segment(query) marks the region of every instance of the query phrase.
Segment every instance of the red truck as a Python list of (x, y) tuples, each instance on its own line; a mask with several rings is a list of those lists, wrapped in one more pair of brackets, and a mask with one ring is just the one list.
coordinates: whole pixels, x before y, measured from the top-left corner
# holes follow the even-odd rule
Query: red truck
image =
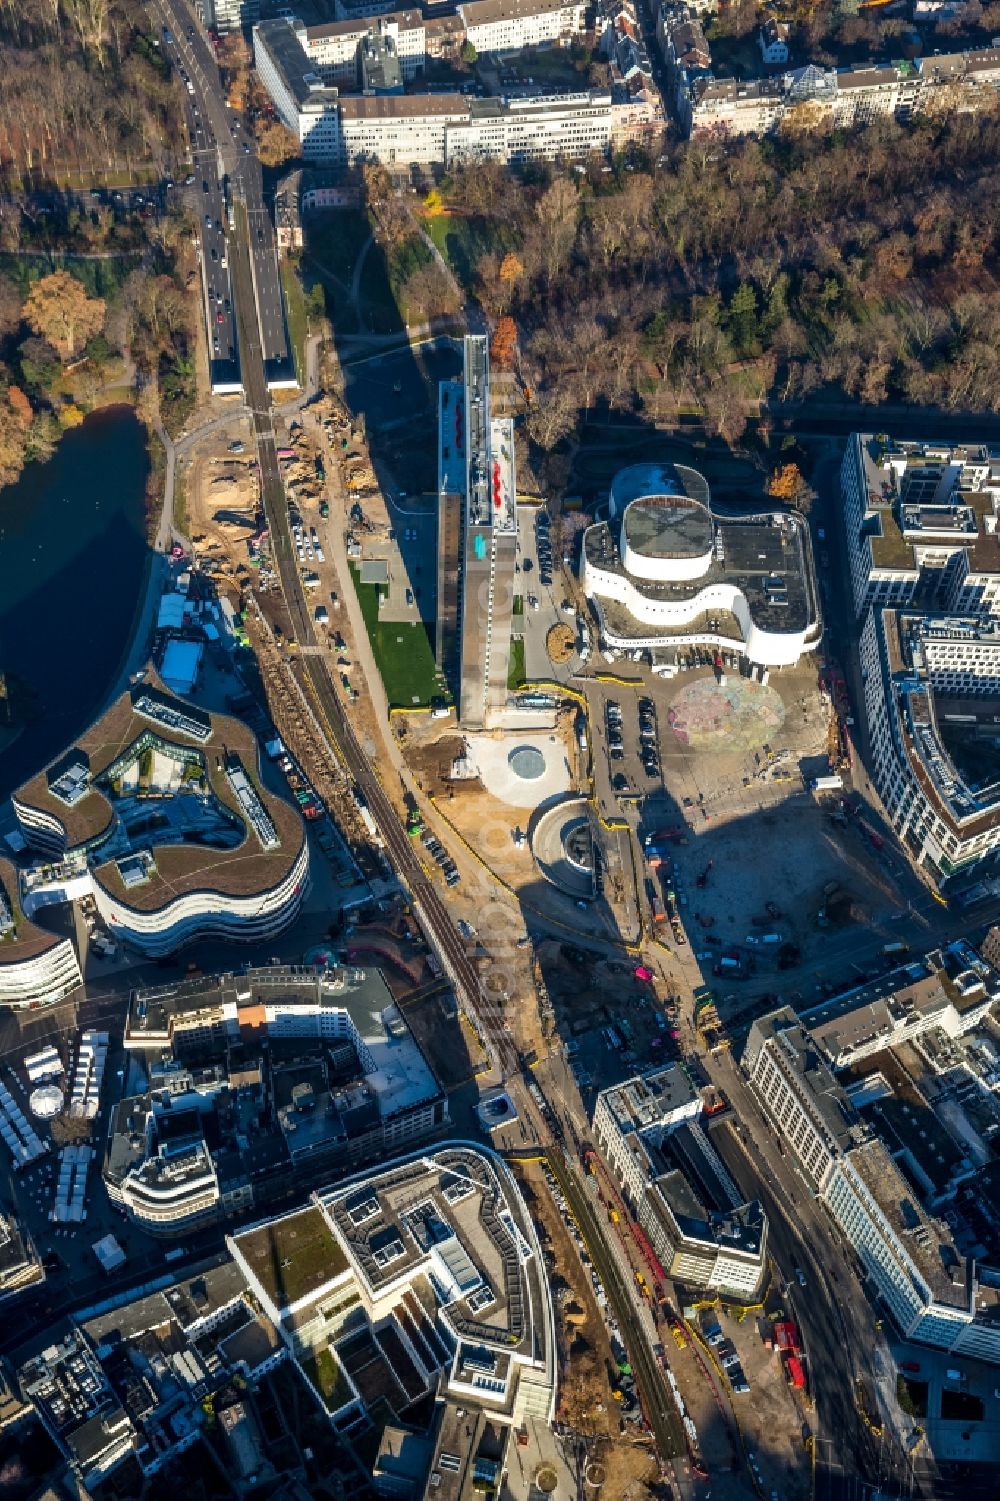
[(805, 1372), (799, 1359), (795, 1354), (787, 1356), (786, 1370), (790, 1385), (799, 1390), (804, 1390), (806, 1386)]
[(774, 1342), (780, 1350), (795, 1353), (799, 1352), (801, 1348), (798, 1330), (794, 1322), (790, 1320), (776, 1321), (774, 1325)]

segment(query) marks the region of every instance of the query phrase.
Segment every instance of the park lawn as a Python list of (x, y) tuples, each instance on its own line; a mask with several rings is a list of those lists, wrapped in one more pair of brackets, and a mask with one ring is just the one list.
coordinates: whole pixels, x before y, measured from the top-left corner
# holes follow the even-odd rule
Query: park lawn
[(303, 285), (295, 262), (287, 257), (279, 259), (279, 263), (289, 341), (291, 346), (297, 380), (300, 386), (304, 386), (304, 346), (308, 328), (308, 322)]
[(364, 260), (359, 286), (361, 315), (362, 323), (376, 333), (393, 333), (401, 331), (404, 324), (391, 283), (389, 268), (383, 248), (377, 244), (372, 244)]
[(525, 679), (525, 651), (523, 637), (514, 637), (511, 641), (507, 686), (509, 690), (515, 690), (523, 686)]
[(362, 611), (376, 663), (380, 673), (390, 709), (426, 707), (441, 690), (430, 633), (423, 623), (380, 621), (378, 612), (379, 590), (377, 585), (361, 584), (359, 570), (352, 564), (351, 574)]
[(306, 221), (306, 250), (320, 265), (349, 286), (358, 255), (371, 234), (371, 226), (365, 211), (358, 209), (331, 209), (309, 215)]
[(369, 221), (364, 211), (352, 209), (334, 209), (310, 215), (306, 221), (305, 248), (302, 264), (307, 290), (317, 283), (323, 287), (326, 311), (337, 336), (357, 332), (357, 316), (349, 294), (356, 261), (371, 232)]
[(423, 219), (424, 226), (431, 239), (446, 261), (465, 292), (475, 289), (476, 265), (489, 250), (501, 256), (515, 246), (515, 237), (503, 228), (463, 215), (440, 214)]

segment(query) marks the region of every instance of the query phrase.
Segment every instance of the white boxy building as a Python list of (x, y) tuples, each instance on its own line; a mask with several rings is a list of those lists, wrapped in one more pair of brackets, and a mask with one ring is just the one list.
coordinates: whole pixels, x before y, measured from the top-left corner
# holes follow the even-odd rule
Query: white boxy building
[(783, 1008), (753, 1022), (741, 1062), (763, 1107), (886, 1304), (902, 1336), (951, 1352), (1000, 1364), (1000, 1297), (996, 1288), (979, 1278), (976, 1262), (959, 1253), (947, 1224), (928, 1215), (882, 1141), (871, 1135), (832, 1074), (813, 1039), (790, 1008)]
[(586, 5), (575, 0), (467, 0), (457, 8), (465, 27), (466, 37), (481, 55), (492, 53), (503, 55), (553, 43), (566, 44), (585, 32)]
[(630, 1212), (636, 1216), (666, 1274), (688, 1285), (750, 1301), (759, 1289), (766, 1269), (767, 1221), (759, 1202), (745, 1203), (699, 1123), (704, 1102), (684, 1069), (675, 1064), (653, 1069), (602, 1091), (597, 1098), (592, 1122), (599, 1148)]

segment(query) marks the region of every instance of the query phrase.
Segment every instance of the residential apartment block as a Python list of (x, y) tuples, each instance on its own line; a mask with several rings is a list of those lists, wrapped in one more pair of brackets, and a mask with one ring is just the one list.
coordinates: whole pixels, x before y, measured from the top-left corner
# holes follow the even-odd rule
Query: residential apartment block
[(938, 884), (960, 873), (971, 873), (1000, 843), (1000, 779), (982, 754), (1000, 730), (1000, 618), (979, 616), (926, 614), (873, 606), (866, 617), (859, 644), (868, 726), (869, 770), (889, 819), (912, 859)]
[(703, 1100), (682, 1068), (673, 1065), (644, 1073), (598, 1094), (592, 1124), (603, 1158), (619, 1186), (628, 1211), (635, 1215), (666, 1275), (687, 1285), (750, 1300), (760, 1287), (766, 1263), (767, 1222), (759, 1202), (745, 1203), (698, 1122)]
[(855, 433), (848, 441), (841, 469), (841, 497), (855, 611), (860, 615), (867, 605), (920, 608), (958, 613), (981, 612), (1000, 615), (1000, 448), (992, 445), (896, 441)]
[(858, 645), (866, 708), (869, 770), (889, 817), (912, 857), (938, 882), (973, 866), (1000, 843), (1000, 785), (982, 763), (982, 745), (996, 735), (1000, 711), (1000, 452), (984, 444), (902, 443), (857, 433), (848, 442), (841, 470), (842, 508), (853, 601), (863, 623)]
[(381, 975), (376, 970), (314, 970), (276, 965), (132, 993), (124, 1040), (126, 1049), (145, 1054), (149, 1090), (119, 1103), (108, 1140), (103, 1179), (109, 1196), (150, 1233), (177, 1235), (196, 1222), (231, 1215), (273, 1197), (291, 1182), (321, 1170), (345, 1172), (393, 1154), (435, 1134), (448, 1120), (446, 1099)]
[(962, 939), (942, 950), (907, 961), (884, 977), (823, 1001), (800, 1014), (800, 1019), (829, 1065), (836, 1070), (851, 1067), (883, 1051), (920, 1037), (937, 1028), (949, 1039), (960, 1038), (982, 1024), (1000, 996), (1000, 980), (994, 970)]
[(68, 1493), (82, 1496), (106, 1482), (117, 1490), (119, 1467), (132, 1467), (125, 1490), (153, 1477), (203, 1440), (205, 1408), (210, 1404), (223, 1434), (269, 1374), (289, 1358), (273, 1326), (251, 1307), (245, 1280), (231, 1261), (216, 1261), (160, 1290), (128, 1298), (114, 1297), (110, 1312), (86, 1315), (54, 1334), (38, 1330), (32, 1353), (17, 1368), (17, 1384), (70, 1466)]
[(992, 105), (1000, 80), (1000, 46), (975, 51), (840, 69), (826, 69), (809, 64), (777, 76), (744, 80), (716, 79), (709, 69), (691, 71), (682, 82), (677, 102), (678, 119), (689, 135), (763, 135), (784, 124), (801, 128), (852, 127), (885, 115), (904, 120), (915, 113), (973, 112)]
[(817, 1044), (789, 1007), (757, 1020), (751, 1028), (742, 1062), (765, 1110), (890, 1311), (902, 1336), (954, 1353), (1000, 1363), (1000, 1293), (980, 1276), (975, 1261), (960, 1254), (947, 1224), (928, 1215), (917, 1194), (882, 1141), (869, 1132), (820, 1055)]

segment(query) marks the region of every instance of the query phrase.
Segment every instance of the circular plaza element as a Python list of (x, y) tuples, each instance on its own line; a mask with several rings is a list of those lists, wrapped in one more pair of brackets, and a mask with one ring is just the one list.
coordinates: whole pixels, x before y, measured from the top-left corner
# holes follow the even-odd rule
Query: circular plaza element
[(575, 899), (591, 899), (594, 894), (594, 859), (593, 836), (587, 802), (584, 798), (572, 797), (548, 809), (538, 820), (531, 834), (531, 851), (541, 873), (550, 883)]
[(777, 690), (750, 679), (734, 678), (723, 687), (713, 678), (705, 678), (681, 688), (667, 712), (667, 723), (678, 740), (696, 750), (717, 749), (724, 745), (729, 750), (752, 750), (759, 747), (779, 730), (785, 718), (785, 707)]
[(526, 781), (533, 781), (542, 777), (546, 769), (545, 755), (536, 747), (529, 745), (522, 745), (514, 748), (508, 755), (508, 764), (515, 775)]
[(39, 1120), (46, 1121), (54, 1119), (63, 1109), (64, 1098), (62, 1090), (55, 1083), (47, 1083), (40, 1086), (33, 1091), (29, 1098), (29, 1107), (32, 1115)]

